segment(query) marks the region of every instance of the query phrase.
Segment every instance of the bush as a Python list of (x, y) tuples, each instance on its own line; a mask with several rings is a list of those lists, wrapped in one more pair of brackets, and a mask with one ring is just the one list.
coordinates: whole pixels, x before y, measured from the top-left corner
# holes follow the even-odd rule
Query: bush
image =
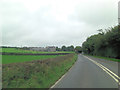
[(85, 54), (95, 55), (108, 57), (117, 58), (119, 59), (120, 57), (120, 47), (119, 49), (120, 43), (120, 26), (116, 26), (113, 28), (106, 29), (106, 32), (102, 32), (95, 35), (90, 36), (92, 37), (87, 38), (87, 39), (82, 45), (82, 49)]

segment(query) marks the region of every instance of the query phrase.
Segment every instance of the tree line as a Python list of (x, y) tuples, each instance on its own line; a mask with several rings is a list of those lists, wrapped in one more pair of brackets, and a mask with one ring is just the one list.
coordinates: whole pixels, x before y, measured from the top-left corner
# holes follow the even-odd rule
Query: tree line
[(120, 25), (117, 26), (109, 28), (104, 31), (102, 29), (98, 30), (99, 32), (98, 34), (94, 35), (91, 36), (86, 39), (86, 40), (82, 45), (82, 51), (86, 54), (101, 56), (109, 57), (114, 58), (119, 58), (120, 60)]
[[(79, 46), (74, 47), (73, 45), (69, 46), (66, 46), (64, 45), (60, 48), (56, 47), (56, 51), (73, 51), (71, 52), (81, 53), (82, 52), (82, 48), (83, 47)], [(27, 50), (31, 50), (28, 48), (31, 48), (26, 46), (22, 47), (17, 47), (5, 46), (1, 46), (0, 48), (13, 48)]]
[(81, 53), (82, 52), (82, 48), (83, 47), (79, 46), (74, 47), (73, 45), (69, 46), (64, 46), (66, 45), (62, 46), (61, 48), (56, 47), (56, 51), (74, 51), (78, 53)]

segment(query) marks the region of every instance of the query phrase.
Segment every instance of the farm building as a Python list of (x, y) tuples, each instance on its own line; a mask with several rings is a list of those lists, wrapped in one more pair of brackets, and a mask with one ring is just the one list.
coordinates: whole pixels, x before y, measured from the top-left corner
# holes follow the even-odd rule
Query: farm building
[(30, 47), (29, 49), (33, 51), (45, 51), (45, 48), (43, 47)]
[(28, 49), (35, 51), (44, 51), (51, 52), (55, 52), (56, 51), (56, 47), (52, 46), (49, 46), (45, 48), (43, 47), (31, 47)]
[(55, 52), (56, 51), (56, 47), (52, 46), (48, 46), (47, 48), (46, 46), (46, 50), (50, 52)]

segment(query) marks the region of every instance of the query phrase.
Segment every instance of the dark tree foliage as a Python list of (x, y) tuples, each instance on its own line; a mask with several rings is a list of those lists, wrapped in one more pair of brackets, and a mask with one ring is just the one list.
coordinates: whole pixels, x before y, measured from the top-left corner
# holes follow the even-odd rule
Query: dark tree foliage
[(61, 46), (63, 47), (59, 50), (64, 51), (74, 51), (74, 46), (72, 45), (67, 47), (65, 46)]
[(74, 51), (74, 46), (72, 45), (67, 47), (67, 51)]
[(76, 46), (75, 48), (75, 52), (78, 53), (82, 53), (82, 47), (80, 46)]
[(93, 35), (88, 38), (87, 39), (82, 45), (82, 51), (87, 54), (94, 55), (109, 57), (116, 58), (120, 58), (120, 47), (119, 49), (120, 45), (120, 26), (118, 26), (120, 25), (116, 26), (113, 28), (106, 29), (106, 32), (103, 32), (103, 31), (95, 35)]
[(61, 50), (62, 48), (62, 51), (67, 51), (67, 47), (66, 46), (62, 46)]
[(17, 47), (5, 46), (0, 46), (2, 48), (17, 48)]
[(61, 48), (56, 47), (56, 51), (61, 51)]

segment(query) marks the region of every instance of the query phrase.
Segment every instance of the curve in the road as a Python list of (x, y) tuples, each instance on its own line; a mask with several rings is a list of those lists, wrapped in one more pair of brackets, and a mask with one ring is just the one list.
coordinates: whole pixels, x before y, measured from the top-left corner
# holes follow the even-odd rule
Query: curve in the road
[[(97, 58), (91, 59), (93, 57), (87, 57), (83, 55), (78, 55), (78, 59), (71, 69), (59, 80), (50, 88), (118, 88), (119, 79), (120, 77), (115, 73), (112, 71), (116, 71), (118, 70), (114, 70), (118, 68), (117, 65), (117, 63), (113, 62), (108, 63), (110, 62), (105, 60), (98, 60), (96, 59)], [(107, 64), (111, 65), (111, 68), (109, 69), (105, 66), (107, 66)], [(112, 65), (116, 66), (117, 67), (112, 67)], [(97, 62), (99, 61), (99, 63)]]
[(85, 57), (91, 61), (95, 64), (102, 69), (109, 75), (120, 85), (120, 81), (119, 83), (120, 77), (119, 76), (106, 67), (99, 63), (91, 59), (86, 56), (83, 57)]

